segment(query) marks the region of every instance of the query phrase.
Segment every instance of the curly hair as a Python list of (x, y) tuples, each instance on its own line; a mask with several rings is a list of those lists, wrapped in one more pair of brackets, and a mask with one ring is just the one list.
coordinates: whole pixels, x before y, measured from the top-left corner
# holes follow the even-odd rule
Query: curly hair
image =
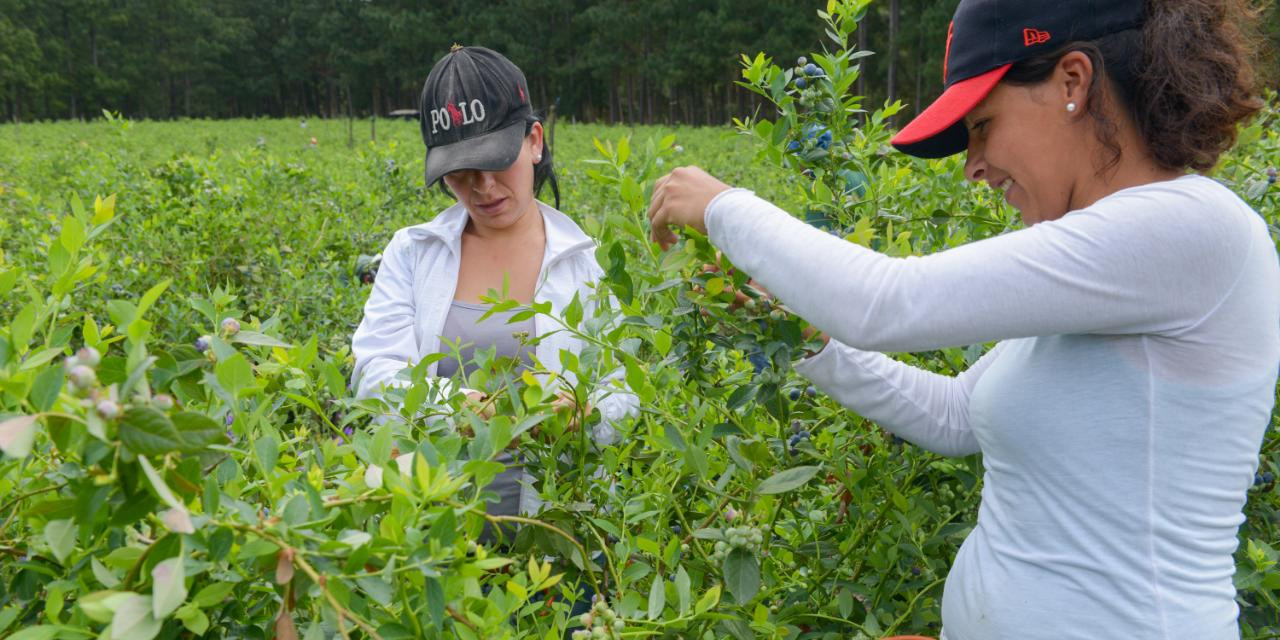
[(1116, 140), (1118, 127), (1100, 98), (1104, 86), (1134, 123), (1153, 160), (1163, 169), (1209, 171), (1236, 140), (1238, 123), (1251, 117), (1263, 106), (1257, 92), (1254, 63), (1258, 50), (1256, 31), (1258, 12), (1245, 0), (1147, 0), (1143, 27), (1086, 42), (1073, 42), (1053, 52), (1016, 63), (1005, 76), (1005, 81), (1015, 85), (1038, 84), (1049, 77), (1062, 57), (1078, 50), (1089, 57), (1096, 71), (1088, 93), (1088, 111), (1095, 124), (1099, 140), (1110, 157), (1100, 170), (1105, 171), (1118, 163), (1123, 152)]

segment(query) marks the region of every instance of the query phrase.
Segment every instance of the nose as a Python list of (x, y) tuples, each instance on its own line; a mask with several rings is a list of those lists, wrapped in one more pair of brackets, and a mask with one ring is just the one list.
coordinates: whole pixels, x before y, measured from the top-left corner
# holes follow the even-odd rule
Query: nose
[(980, 182), (985, 178), (988, 167), (985, 159), (983, 145), (978, 136), (970, 135), (965, 164), (965, 174), (967, 179), (973, 182)]
[(485, 171), (476, 171), (472, 181), (472, 188), (475, 192), (483, 194), (491, 190), (496, 183), (496, 180), (493, 172)]

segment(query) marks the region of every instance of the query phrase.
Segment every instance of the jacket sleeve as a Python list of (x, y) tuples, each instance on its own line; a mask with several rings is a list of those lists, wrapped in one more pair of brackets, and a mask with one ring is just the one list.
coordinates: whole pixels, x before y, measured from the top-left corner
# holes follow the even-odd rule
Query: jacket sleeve
[(407, 386), (408, 380), (396, 380), (396, 375), (404, 369), (411, 366), (420, 358), (414, 329), (415, 309), (413, 293), (413, 268), (408, 256), (409, 238), (402, 230), (396, 234), (386, 248), (370, 294), (365, 304), (363, 317), (352, 339), (352, 349), (355, 360), (353, 379), (358, 398), (377, 397), (386, 386)]
[(944, 456), (962, 456), (980, 452), (979, 444), (972, 431), (969, 420), (969, 401), (972, 390), (983, 374), (997, 358), (1003, 343), (991, 350), (958, 377), (943, 376), (899, 362), (880, 353), (859, 350), (832, 339), (820, 353), (797, 363), (794, 368), (839, 403), (915, 445)]

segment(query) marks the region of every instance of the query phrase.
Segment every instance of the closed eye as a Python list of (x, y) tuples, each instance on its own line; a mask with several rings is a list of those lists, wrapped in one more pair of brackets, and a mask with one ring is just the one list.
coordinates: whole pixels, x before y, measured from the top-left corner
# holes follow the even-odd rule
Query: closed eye
[(976, 121), (970, 128), (973, 133), (981, 134), (985, 132), (987, 126), (990, 121), (990, 118), (983, 118), (983, 119)]

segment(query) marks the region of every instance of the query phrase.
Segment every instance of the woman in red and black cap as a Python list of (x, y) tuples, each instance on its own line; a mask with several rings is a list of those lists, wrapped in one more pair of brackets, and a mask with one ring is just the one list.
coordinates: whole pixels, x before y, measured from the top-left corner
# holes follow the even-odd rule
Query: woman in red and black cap
[[(1233, 577), (1237, 530), (1275, 398), (1280, 352), (1280, 272), (1275, 245), (1261, 217), (1227, 188), (1203, 175), (1234, 142), (1237, 124), (1258, 110), (1244, 29), (1252, 15), (1242, 0), (961, 0), (948, 39), (946, 92), (893, 140), (905, 153), (932, 158), (967, 151), (966, 176), (999, 190), (1019, 212), (1027, 228), (932, 255), (897, 260), (831, 237), (741, 189), (733, 189), (695, 168), (678, 169), (656, 183), (650, 213), (656, 240), (673, 242), (672, 225), (702, 229), (731, 260), (831, 339), (796, 368), (839, 402), (919, 446), (950, 456), (982, 452), (986, 469), (978, 522), (955, 558), (942, 601), (943, 637), (949, 640), (1114, 638), (1232, 640), (1239, 637)], [(992, 342), (998, 344), (958, 378), (944, 377), (901, 364), (881, 354)]]

